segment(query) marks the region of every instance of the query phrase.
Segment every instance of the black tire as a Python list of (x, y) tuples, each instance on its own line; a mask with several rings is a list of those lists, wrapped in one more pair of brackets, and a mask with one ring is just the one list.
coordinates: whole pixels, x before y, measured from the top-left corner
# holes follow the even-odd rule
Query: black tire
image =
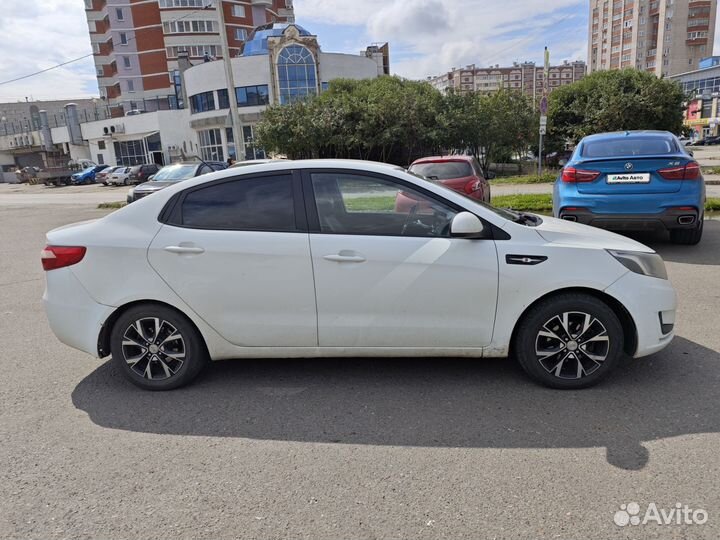
[[(113, 363), (134, 385), (147, 390), (169, 390), (181, 387), (193, 381), (208, 364), (209, 359), (206, 347), (201, 335), (195, 327), (185, 316), (170, 308), (156, 304), (142, 304), (129, 309), (118, 318), (113, 327), (110, 340)], [(166, 339), (177, 334), (180, 338)], [(130, 361), (137, 358), (134, 364)]]
[(129, 182), (128, 178), (125, 178), (123, 181), (123, 185), (126, 186), (130, 183)]
[(697, 245), (701, 240), (704, 228), (704, 215), (701, 215), (696, 227), (689, 229), (674, 229), (670, 231), (670, 238), (673, 243), (684, 245)]
[[(568, 293), (549, 298), (532, 307), (519, 322), (513, 345), (513, 351), (522, 368), (533, 380), (551, 388), (562, 389), (580, 389), (595, 385), (608, 375), (618, 364), (623, 356), (624, 332), (619, 319), (609, 306), (594, 296), (578, 293)], [(589, 314), (592, 320), (587, 327), (586, 318)], [(569, 335), (565, 331), (565, 326), (569, 327)], [(569, 314), (564, 321), (563, 314)]]

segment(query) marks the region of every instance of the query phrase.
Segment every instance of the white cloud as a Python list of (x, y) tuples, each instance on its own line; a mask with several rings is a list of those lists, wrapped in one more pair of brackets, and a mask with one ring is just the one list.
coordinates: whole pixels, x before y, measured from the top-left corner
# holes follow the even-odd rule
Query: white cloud
[(444, 72), (453, 67), (467, 64), (486, 65), (527, 60), (541, 61), (544, 44), (550, 46), (554, 62), (586, 58), (587, 24), (587, 2), (583, 0), (411, 0), (296, 0), (295, 7), (298, 22), (354, 25), (363, 28), (369, 41), (389, 41), (391, 48), (391, 67), (395, 73), (412, 78), (419, 78)]
[[(78, 0), (2, 0), (0, 16), (0, 82), (12, 79), (47, 68), (65, 61), (91, 53), (83, 2)], [(93, 61), (91, 57), (79, 62), (33, 77), (12, 83), (0, 85), (0, 101), (16, 101), (31, 97), (35, 99), (65, 99), (98, 96)]]

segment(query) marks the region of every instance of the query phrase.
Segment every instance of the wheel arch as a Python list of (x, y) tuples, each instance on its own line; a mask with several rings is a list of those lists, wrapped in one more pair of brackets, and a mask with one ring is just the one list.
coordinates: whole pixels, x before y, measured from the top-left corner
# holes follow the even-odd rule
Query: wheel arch
[(538, 304), (551, 298), (567, 294), (586, 294), (594, 297), (608, 305), (618, 318), (623, 329), (624, 338), (623, 341), (623, 349), (625, 353), (631, 356), (635, 354), (638, 343), (638, 336), (636, 324), (629, 312), (622, 303), (612, 296), (600, 290), (584, 287), (569, 287), (550, 292), (538, 298), (525, 308), (515, 324), (510, 341), (510, 355), (513, 351), (517, 332), (530, 310)]
[(202, 332), (194, 321), (178, 308), (166, 302), (155, 300), (136, 300), (125, 304), (117, 308), (106, 320), (103, 324), (99, 333), (97, 347), (99, 358), (104, 358), (110, 355), (111, 351), (110, 341), (113, 327), (120, 316), (132, 308), (142, 305), (155, 305), (170, 309), (187, 320), (197, 332), (202, 340), (202, 344), (206, 351), (208, 350), (206, 339)]

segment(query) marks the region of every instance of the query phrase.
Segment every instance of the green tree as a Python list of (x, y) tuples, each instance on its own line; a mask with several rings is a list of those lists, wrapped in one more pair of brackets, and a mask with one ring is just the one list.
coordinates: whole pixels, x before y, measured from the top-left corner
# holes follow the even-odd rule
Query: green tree
[(682, 129), (684, 95), (678, 82), (661, 79), (650, 73), (633, 69), (596, 72), (575, 83), (558, 88), (550, 94), (548, 116), (550, 143), (562, 141), (577, 142), (583, 137), (594, 133), (615, 131), (644, 129), (665, 130), (680, 134)]

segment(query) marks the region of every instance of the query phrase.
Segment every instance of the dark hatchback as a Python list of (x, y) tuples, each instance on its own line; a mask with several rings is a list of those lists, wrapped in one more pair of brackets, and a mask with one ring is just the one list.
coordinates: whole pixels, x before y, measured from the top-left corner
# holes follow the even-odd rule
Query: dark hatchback
[(130, 190), (127, 196), (127, 200), (128, 204), (138, 200), (151, 194), (182, 181), (213, 172), (225, 169), (227, 165), (223, 162), (185, 162), (169, 165), (162, 168), (152, 177), (150, 181), (143, 183)]
[(128, 179), (130, 183), (136, 184), (140, 184), (148, 181), (150, 177), (156, 174), (161, 168), (156, 164), (144, 164), (142, 165), (137, 165), (131, 168)]

